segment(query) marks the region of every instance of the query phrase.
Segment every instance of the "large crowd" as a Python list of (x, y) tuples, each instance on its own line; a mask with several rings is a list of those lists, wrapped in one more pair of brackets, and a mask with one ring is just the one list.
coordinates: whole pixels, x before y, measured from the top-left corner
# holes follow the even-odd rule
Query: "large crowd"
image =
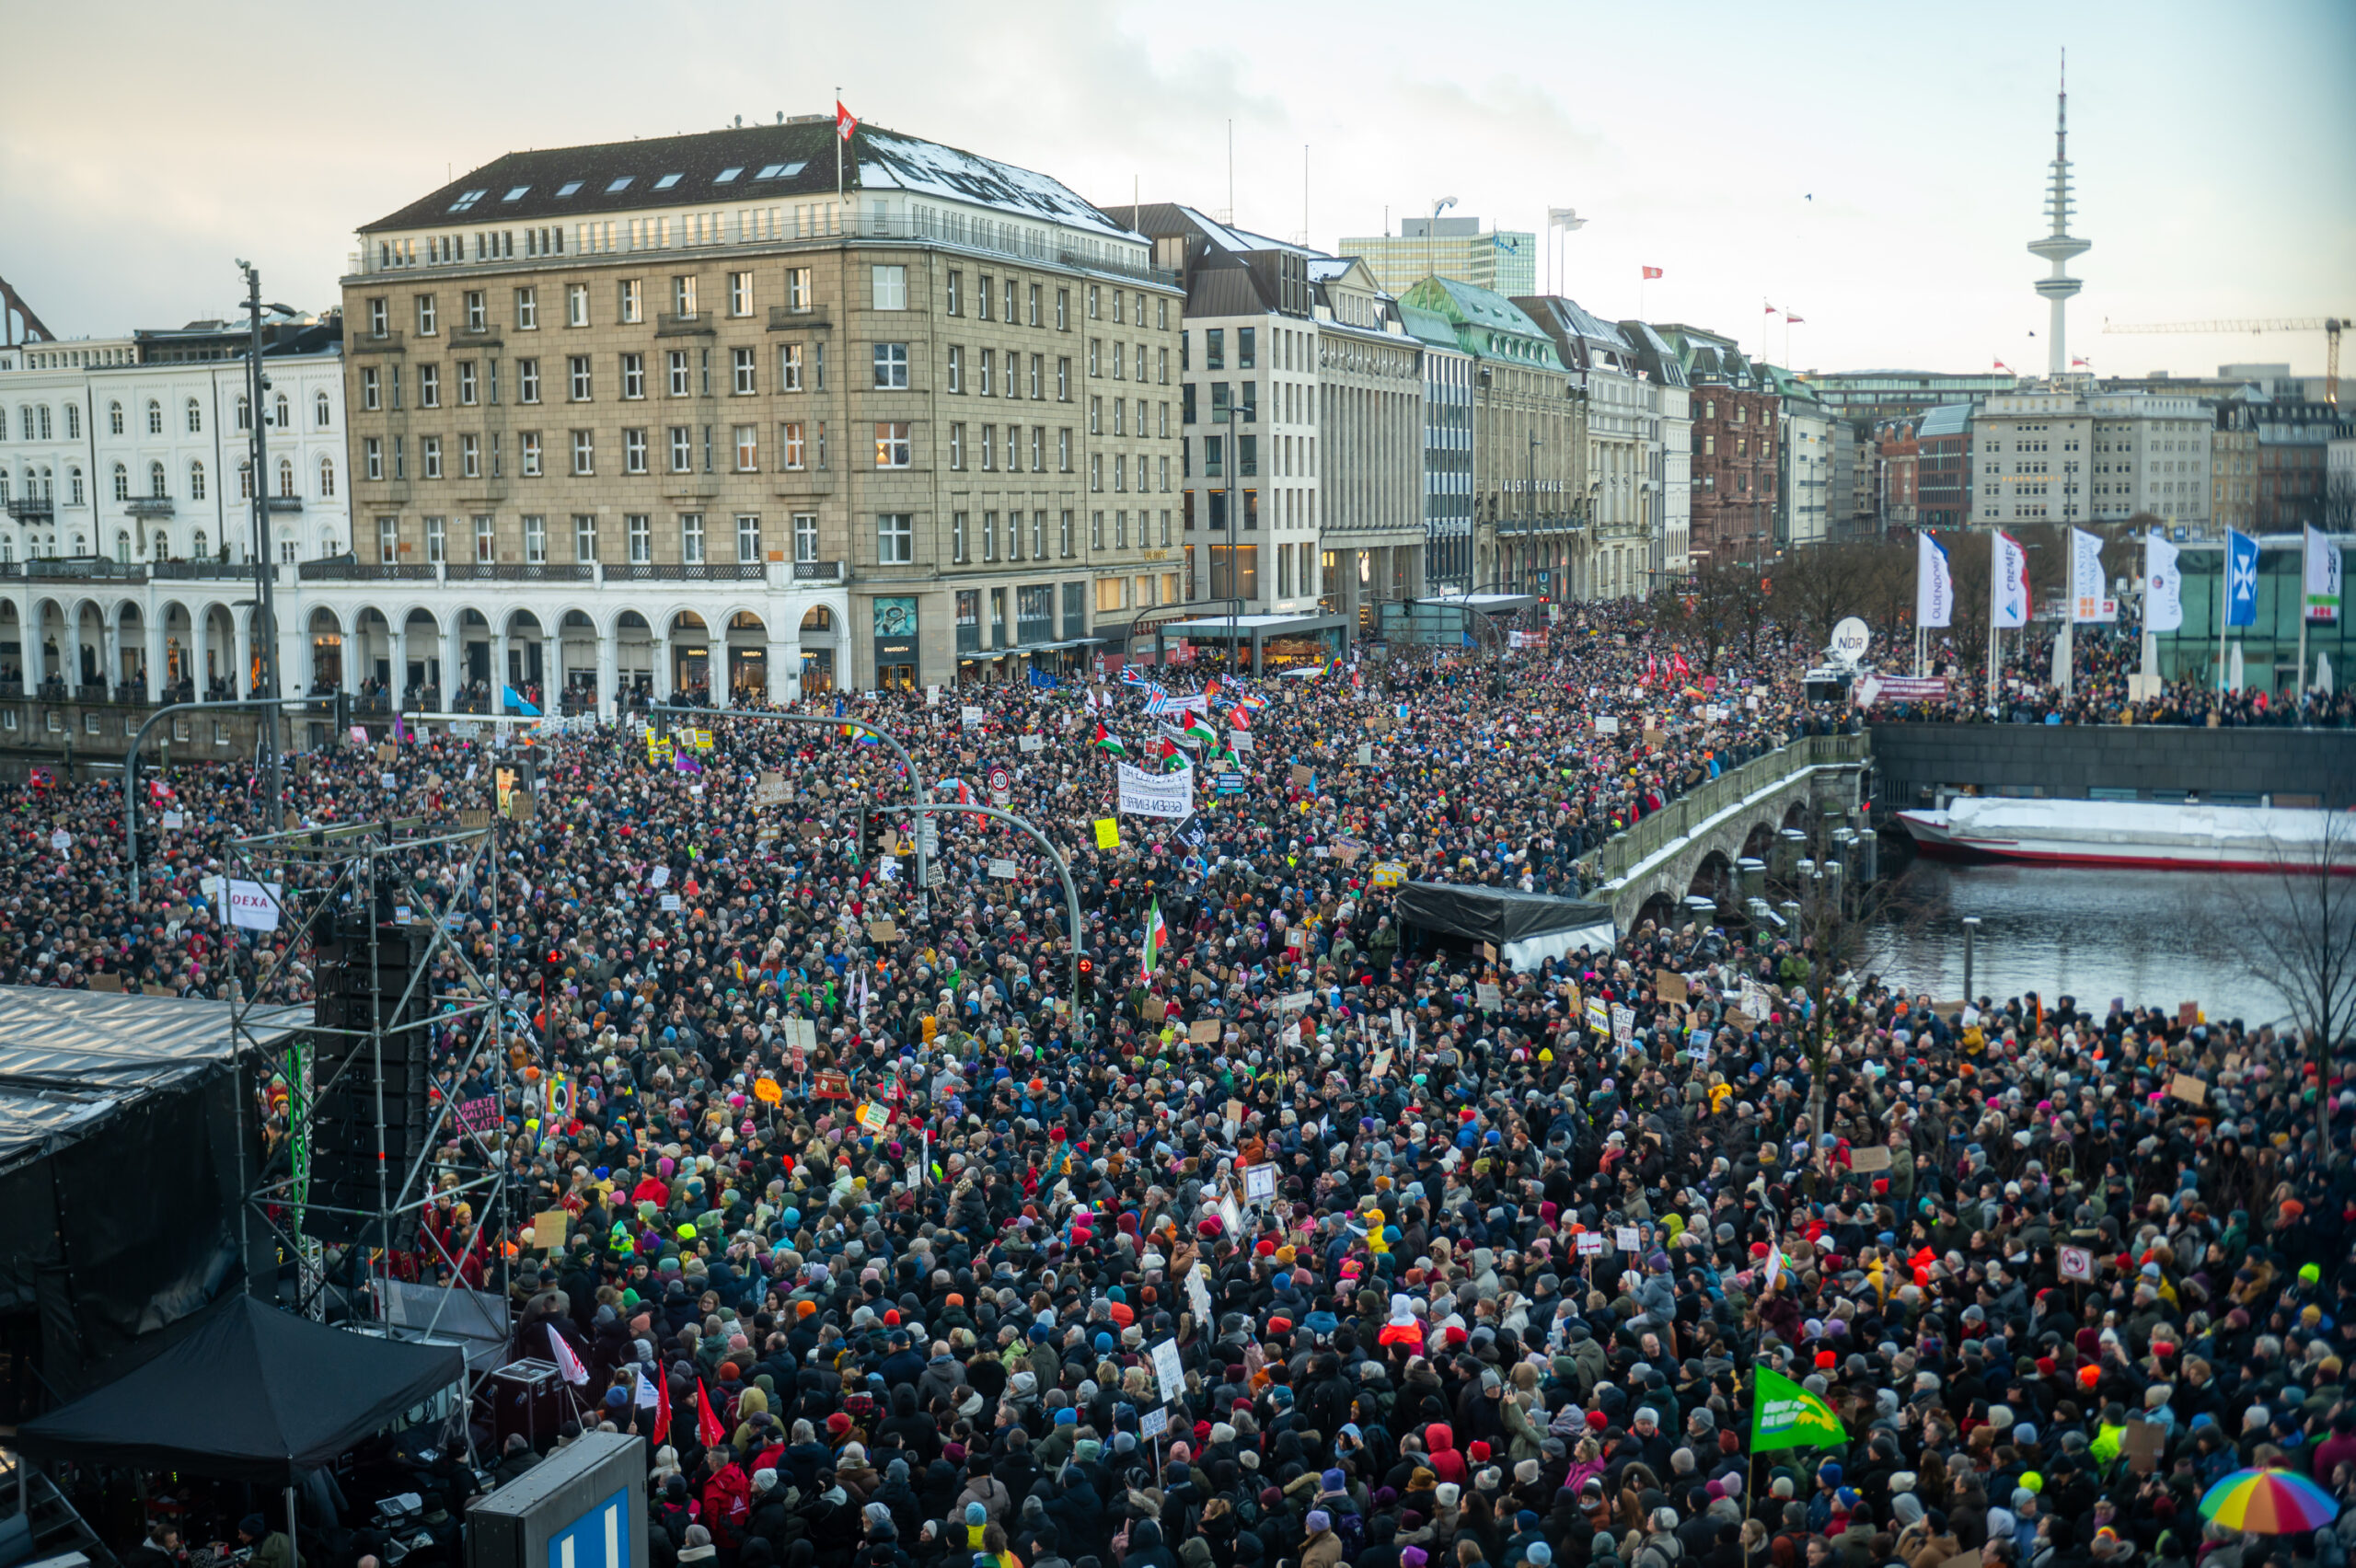
[[(447, 1182), (492, 1159), (509, 1178), (495, 1203), (445, 1193), (395, 1240), (385, 1267), (511, 1295), (517, 1353), (581, 1366), (576, 1422), (647, 1442), (653, 1568), (1939, 1568), (2343, 1567), (2339, 1530), (2259, 1537), (2203, 1519), (2203, 1490), (2236, 1466), (2279, 1464), (2356, 1497), (2356, 1269), (2343, 1064), (2269, 1029), (2040, 997), (1934, 1003), (1774, 934), (1663, 920), (1528, 970), (1401, 927), (1393, 877), (1577, 895), (1584, 855), (1621, 828), (1746, 757), (1854, 719), (1807, 706), (1798, 659), (1701, 664), (1634, 608), (1592, 608), (1508, 655), (1422, 653), (1216, 684), (1201, 728), (1120, 678), (852, 697), (839, 709), (904, 744), (937, 799), (1008, 804), (1054, 840), (1079, 891), (1091, 976), (1073, 995), (1062, 881), (1030, 842), (977, 817), (942, 821), (936, 888), (918, 887), (896, 754), (836, 729), (728, 717), (654, 749), (634, 727), (339, 749), (288, 781), (292, 822), (489, 811), (499, 767), (532, 755), (533, 808), (492, 841), (421, 859), (403, 898), (451, 931), (433, 980), (437, 1007), (504, 985), (495, 1039), (460, 1010), (436, 1033), (436, 1094), (453, 1106), (496, 1100), (496, 1124), (446, 1140)], [(169, 769), (146, 812), (177, 813), (131, 889), (112, 784), (16, 789), (0, 937), (14, 980), (304, 997), (312, 972), (283, 934), (230, 932), (216, 894), (259, 811), (248, 770)], [(1195, 814), (1180, 822), (1117, 812), (1113, 741), (1149, 772), (1195, 762)], [(1838, 1423), (1809, 1447), (1754, 1442), (1758, 1378), (1786, 1377)], [(453, 1463), (426, 1483), (429, 1517), (462, 1520), (474, 1481)], [(303, 1555), (351, 1563), (383, 1550), (366, 1529), (322, 1528)], [(540, 1459), (514, 1441), (489, 1460), (504, 1482)], [(327, 1260), (340, 1286), (370, 1265), (358, 1249)], [(1146, 670), (1182, 698), (1217, 678)], [(449, 1530), (409, 1559), (458, 1562)]]

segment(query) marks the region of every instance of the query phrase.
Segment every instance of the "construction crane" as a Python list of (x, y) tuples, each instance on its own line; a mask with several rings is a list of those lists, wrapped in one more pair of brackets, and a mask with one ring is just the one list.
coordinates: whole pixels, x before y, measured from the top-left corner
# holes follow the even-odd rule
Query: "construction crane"
[(2154, 333), (2223, 335), (2246, 333), (2324, 331), (2327, 339), (2327, 401), (2336, 408), (2338, 400), (2338, 370), (2343, 317), (2318, 318), (2271, 318), (2220, 320), (2159, 324), (2114, 325), (2106, 318), (2103, 327), (2104, 333), (2141, 334)]

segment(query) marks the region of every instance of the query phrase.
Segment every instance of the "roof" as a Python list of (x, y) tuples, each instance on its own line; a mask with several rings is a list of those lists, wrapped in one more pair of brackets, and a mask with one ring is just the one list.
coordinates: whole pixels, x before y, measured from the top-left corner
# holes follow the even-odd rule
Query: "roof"
[(179, 1342), (132, 1372), (63, 1408), (17, 1427), (11, 1443), (28, 1454), (291, 1485), (297, 1470), (327, 1465), (406, 1412), (464, 1379), (466, 1361), (456, 1348), (398, 1342), (328, 1327), (238, 1294), (208, 1309)]
[[(837, 141), (831, 117), (805, 117), (792, 121), (664, 137), (506, 154), (357, 231), (364, 234), (397, 229), (570, 219), (696, 203), (833, 195)], [(898, 190), (916, 195), (983, 205), (1046, 222), (1138, 238), (1053, 177), (883, 128), (860, 125), (845, 153), (846, 190)]]
[(1212, 247), (1238, 255), (1274, 250), (1311, 259), (1323, 259), (1324, 253), (1214, 220), (1199, 210), (1182, 203), (1174, 203), (1174, 208)]
[(1356, 257), (1316, 257), (1308, 261), (1308, 273), (1313, 282), (1324, 282), (1345, 276), (1360, 259)]
[(1402, 303), (1398, 307), (1399, 317), (1406, 334), (1434, 346), (1461, 352), (1453, 326), (1446, 318), (1428, 310)]
[(1957, 436), (1967, 433), (1973, 409), (1970, 404), (1942, 404), (1927, 409), (1921, 415), (1917, 432), (1918, 439)]
[(1557, 295), (1518, 297), (1514, 303), (1542, 323), (1558, 326), (1563, 333), (1596, 350), (1624, 358), (1634, 353), (1634, 346), (1619, 327), (1589, 313), (1574, 300)]
[[(0, 1166), (64, 1147), (95, 1131), (128, 1104), (154, 1090), (179, 1084), (233, 1058), (228, 1003), (122, 994), (0, 986)], [(248, 1020), (260, 1042), (275, 1044), (311, 1021), (309, 1008), (254, 1009)]]

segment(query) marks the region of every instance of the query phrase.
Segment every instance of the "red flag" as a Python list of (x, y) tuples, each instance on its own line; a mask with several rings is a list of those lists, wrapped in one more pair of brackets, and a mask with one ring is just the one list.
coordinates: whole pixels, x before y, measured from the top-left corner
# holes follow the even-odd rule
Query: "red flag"
[(837, 99), (836, 122), (838, 137), (846, 143), (851, 139), (859, 122), (841, 102)]
[(1673, 674), (1680, 680), (1690, 674), (1690, 666), (1680, 651), (1672, 654), (1671, 670)]
[(668, 1369), (659, 1369), (659, 1375), (653, 1379), (657, 1396), (656, 1413), (653, 1436), (653, 1445), (660, 1447), (666, 1440), (671, 1423), (671, 1407), (668, 1390)]
[(1664, 276), (1663, 270), (1657, 267), (1646, 266), (1642, 268), (1643, 280), (1650, 280), (1658, 279)]
[(1802, 324), (1805, 319), (1795, 313), (1785, 312), (1787, 324)]
[(698, 1417), (698, 1435), (699, 1444), (706, 1448), (717, 1447), (726, 1438), (726, 1432), (712, 1408), (702, 1382), (699, 1379), (697, 1384)]
[(1764, 313), (1768, 315), (1773, 315), (1778, 314), (1777, 309), (1769, 303), (1764, 306)]
[(2009, 373), (2009, 367), (2000, 358), (1993, 361), (1993, 370)]

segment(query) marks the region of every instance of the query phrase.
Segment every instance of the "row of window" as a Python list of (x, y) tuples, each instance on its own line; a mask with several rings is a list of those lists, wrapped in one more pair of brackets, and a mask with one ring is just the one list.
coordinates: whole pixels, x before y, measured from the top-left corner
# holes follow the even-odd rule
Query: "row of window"
[[(502, 324), (521, 332), (540, 330), (538, 285), (525, 284), (512, 289), (512, 317), (508, 323), (493, 324), (487, 290), (464, 290), (460, 301), (462, 330), (472, 333), (485, 333)], [(906, 310), (908, 306), (906, 265), (880, 264), (870, 266), (869, 307), (879, 310)], [(643, 324), (649, 299), (645, 279), (615, 280), (611, 325)], [(698, 274), (674, 274), (668, 281), (668, 317), (676, 321), (694, 321), (703, 317)], [(726, 316), (743, 319), (756, 312), (755, 272), (745, 270), (727, 272), (724, 281)], [(781, 302), (789, 312), (807, 312), (815, 308), (813, 268), (785, 268), (781, 282)], [(596, 325), (590, 282), (565, 285), (563, 325), (582, 329)], [(441, 335), (442, 317), (439, 294), (421, 292), (411, 296), (410, 319), (416, 336), (429, 338)], [(392, 299), (382, 295), (368, 298), (365, 308), (368, 335), (382, 339), (392, 333)], [(1068, 318), (1068, 291), (1058, 291), (1058, 326)]]
[[(679, 560), (693, 566), (709, 562), (706, 514), (694, 512), (674, 514)], [(499, 560), (497, 520), (489, 513), (457, 519), (473, 562), (490, 564)], [(625, 559), (631, 565), (653, 561), (653, 515), (630, 513), (622, 518)], [(747, 513), (733, 516), (734, 559), (741, 564), (765, 560), (761, 514)], [(524, 514), (519, 518), (524, 562), (542, 566), (549, 562), (550, 529), (546, 514)], [(424, 560), (438, 565), (453, 560), (451, 518), (436, 514), (421, 517)], [(569, 518), (572, 562), (586, 565), (600, 560), (597, 515), (585, 513)], [(814, 513), (795, 513), (789, 521), (795, 562), (815, 562), (819, 558), (818, 517)], [(396, 563), (406, 548), (399, 517), (383, 514), (375, 520), (376, 558), (380, 563)]]
[[(47, 441), (56, 438), (51, 405), (19, 405), (15, 427), (20, 442)], [(166, 432), (165, 407), (160, 399), (149, 398), (144, 407), (145, 433), (159, 436)], [(201, 434), (204, 431), (202, 402), (192, 396), (185, 400), (183, 421), (187, 433)], [(315, 428), (333, 428), (332, 400), (323, 389), (314, 398)], [(124, 405), (119, 399), (109, 404), (109, 432), (113, 436), (127, 435), (129, 423)], [(63, 428), (65, 440), (81, 439), (80, 406), (70, 403), (64, 406)], [(290, 399), (283, 392), (274, 398), (274, 427), (292, 429), (294, 421)], [(237, 430), (250, 432), (250, 402), (241, 394), (236, 400)], [(4, 414), (0, 414), (0, 438), (5, 438), (8, 427)]]
[[(985, 563), (1048, 559), (1048, 513), (1044, 508), (1028, 513), (1028, 554), (1025, 550), (1025, 513), (1008, 509), (1001, 531), (999, 511), (985, 509), (980, 513), (978, 560)], [(970, 512), (959, 510), (951, 513), (951, 561), (956, 564), (971, 564), (976, 559)], [(1073, 510), (1060, 510), (1055, 536), (1057, 556), (1067, 559), (1075, 555)], [(1112, 513), (1111, 549), (1132, 548), (1131, 512), (1118, 509)], [(1135, 515), (1134, 545), (1140, 549), (1154, 546), (1154, 513), (1139, 509)], [(1091, 513), (1089, 548), (1099, 551), (1107, 548), (1107, 513), (1094, 509)], [(1166, 507), (1159, 512), (1159, 545), (1168, 548), (1172, 540), (1172, 513)]]
[[(765, 426), (753, 423), (664, 426), (659, 437), (651, 427), (629, 427), (619, 432), (622, 474), (654, 473), (658, 453), (665, 473), (736, 472), (825, 470), (830, 467), (826, 421), (788, 421), (776, 424), (776, 449), (766, 466), (760, 450)], [(505, 435), (496, 432), (416, 437), (420, 478), (499, 479), (507, 477)], [(981, 468), (993, 470), (1002, 449), (1007, 471), (1019, 471), (1027, 446), (1030, 472), (1046, 473), (1047, 427), (1024, 427), (1009, 424), (1000, 448), (995, 425), (982, 425)], [(364, 477), (372, 483), (410, 478), (409, 437), (364, 437), (362, 448)], [(909, 421), (872, 422), (875, 469), (907, 469), (915, 467), (913, 426)], [(515, 434), (517, 477), (537, 478), (547, 474), (543, 432), (524, 431)], [(1111, 459), (1112, 489), (1121, 491), (1149, 489), (1148, 458), (1115, 453)], [(598, 472), (596, 431), (570, 431), (570, 475), (593, 478)], [(1072, 428), (1055, 431), (1055, 472), (1073, 473)], [(949, 428), (949, 467), (966, 467), (965, 425), (953, 422)], [(1105, 490), (1105, 454), (1090, 455), (1091, 490)], [(1159, 489), (1170, 490), (1169, 459), (1159, 459)]]
[[(125, 503), (135, 499), (165, 501), (176, 500), (167, 467), (161, 461), (148, 463), (145, 491), (134, 497), (131, 467), (120, 461), (111, 467), (111, 493), (113, 501)], [(18, 492), (7, 469), (0, 468), (0, 505), (6, 505), (17, 494), (26, 502), (55, 503), (52, 472), (46, 467), (37, 470), (27, 468)], [(202, 461), (191, 461), (186, 471), (185, 499), (193, 502), (208, 500), (208, 472)], [(317, 461), (317, 499), (332, 499), (338, 491), (334, 458), (322, 455)], [(277, 463), (279, 498), (301, 499), (295, 463), (283, 456)], [(81, 467), (69, 467), (67, 505), (76, 507), (87, 504)], [(250, 463), (238, 465), (238, 500), (252, 500)]]

